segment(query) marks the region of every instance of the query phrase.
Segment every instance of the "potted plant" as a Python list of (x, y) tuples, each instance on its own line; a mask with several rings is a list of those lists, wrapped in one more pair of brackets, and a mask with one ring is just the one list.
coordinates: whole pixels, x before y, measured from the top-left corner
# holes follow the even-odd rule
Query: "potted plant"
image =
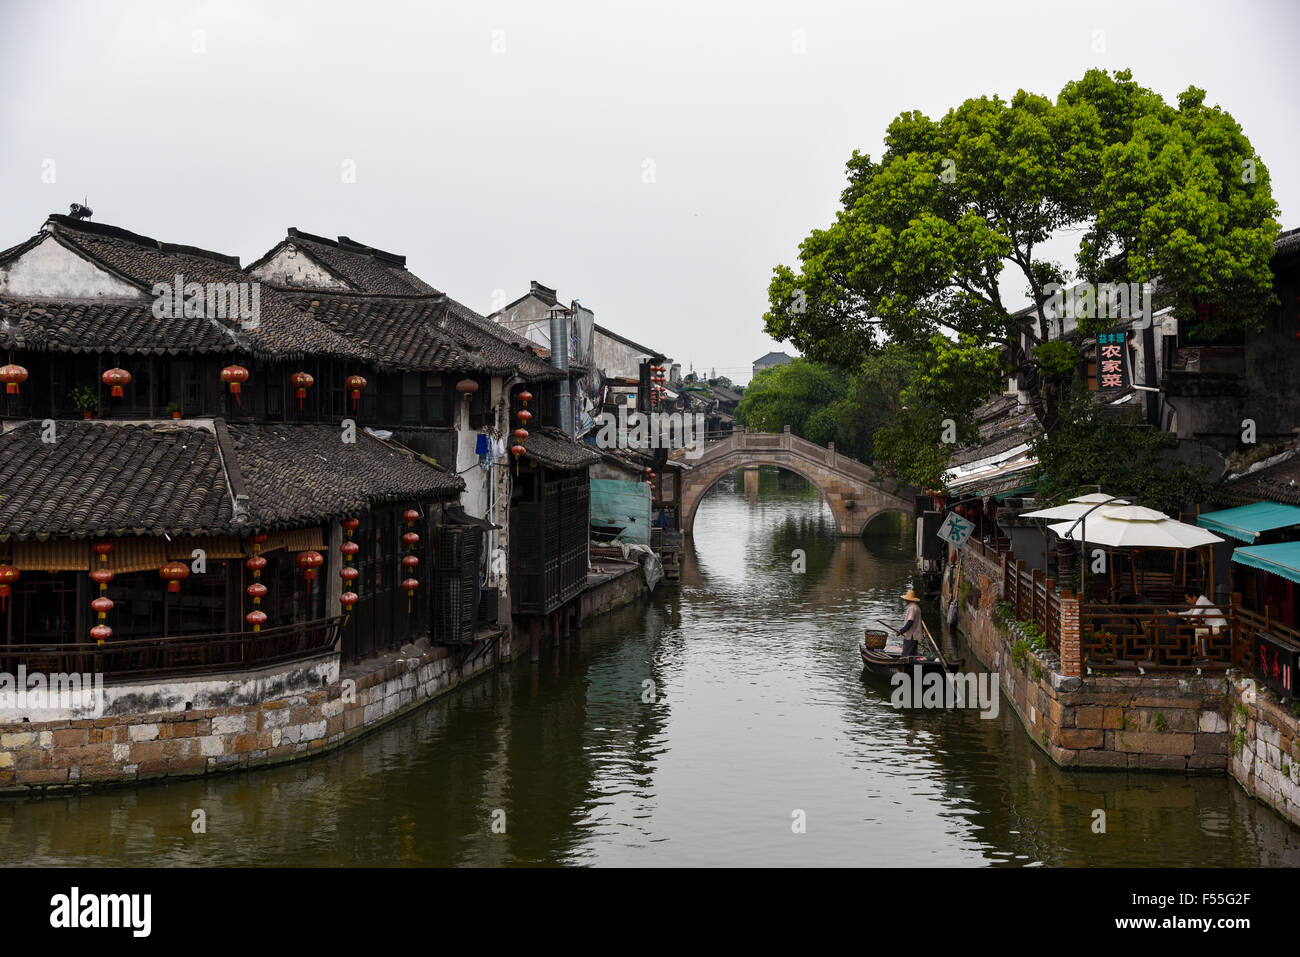
[(170, 413), (172, 419), (181, 419), (181, 411), (179, 403), (175, 402), (171, 402), (166, 406), (166, 410)]
[(98, 392), (87, 385), (71, 390), (70, 400), (74, 408), (81, 413), (83, 419), (91, 419), (99, 403)]

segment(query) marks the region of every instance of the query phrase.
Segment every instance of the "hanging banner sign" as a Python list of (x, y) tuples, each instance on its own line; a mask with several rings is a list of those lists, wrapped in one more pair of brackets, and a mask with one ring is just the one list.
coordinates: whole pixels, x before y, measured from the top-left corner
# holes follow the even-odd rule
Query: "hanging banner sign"
[(1130, 383), (1126, 365), (1126, 350), (1127, 336), (1124, 331), (1100, 333), (1097, 338), (1097, 390), (1102, 391), (1128, 388)]
[(938, 537), (948, 542), (955, 547), (959, 548), (967, 541), (975, 527), (973, 523), (961, 517), (955, 512), (950, 512), (937, 532)]

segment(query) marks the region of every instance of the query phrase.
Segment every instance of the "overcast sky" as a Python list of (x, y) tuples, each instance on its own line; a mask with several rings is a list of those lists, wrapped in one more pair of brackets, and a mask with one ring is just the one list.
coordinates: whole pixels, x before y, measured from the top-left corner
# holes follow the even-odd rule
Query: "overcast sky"
[[(342, 235), (405, 255), (415, 274), (484, 313), (522, 294), (534, 278), (595, 309), (598, 322), (699, 369), (747, 381), (754, 358), (782, 347), (761, 331), (771, 268), (792, 261), (807, 231), (831, 222), (853, 148), (879, 156), (884, 128), (902, 110), (939, 115), (969, 96), (1029, 90), (1051, 96), (1090, 67), (1125, 68), (1171, 102), (1191, 83), (1235, 116), (1271, 170), (1284, 229), (1300, 225), (1296, 99), (1300, 5), (1293, 1), (1197, 3), (972, 3), (578, 2), (387, 3), (383, 2), (0, 2), (0, 249), (35, 233), (46, 215), (88, 198), (97, 221), (254, 260), (293, 227), (329, 236)], [(52, 159), (55, 183), (41, 181)]]

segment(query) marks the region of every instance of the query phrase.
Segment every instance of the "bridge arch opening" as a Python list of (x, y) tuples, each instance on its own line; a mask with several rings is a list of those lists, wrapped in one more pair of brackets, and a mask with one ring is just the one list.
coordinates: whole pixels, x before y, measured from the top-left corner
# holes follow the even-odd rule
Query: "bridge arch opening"
[(784, 463), (775, 466), (771, 463), (745, 463), (724, 469), (707, 480), (692, 496), (683, 513), (683, 527), (689, 535), (693, 533), (695, 517), (701, 504), (718, 483), (728, 476), (751, 469), (759, 469), (763, 467), (773, 467), (798, 477), (817, 491), (830, 510), (840, 536), (860, 537), (867, 523), (886, 510), (875, 511), (860, 524), (856, 523), (856, 516), (852, 515), (853, 509), (837, 508), (835, 502), (810, 469), (803, 469), (795, 465)]

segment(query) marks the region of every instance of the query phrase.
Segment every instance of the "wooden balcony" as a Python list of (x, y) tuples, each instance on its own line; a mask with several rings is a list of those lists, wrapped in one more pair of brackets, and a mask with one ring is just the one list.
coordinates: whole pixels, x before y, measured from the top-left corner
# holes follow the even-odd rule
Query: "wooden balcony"
[(29, 673), (102, 673), (106, 681), (175, 676), (192, 676), (237, 672), (304, 659), (337, 647), (343, 617), (335, 617), (247, 632), (152, 638), (111, 640), (100, 646), (92, 642), (0, 647), (0, 671), (15, 675), (20, 664)]

